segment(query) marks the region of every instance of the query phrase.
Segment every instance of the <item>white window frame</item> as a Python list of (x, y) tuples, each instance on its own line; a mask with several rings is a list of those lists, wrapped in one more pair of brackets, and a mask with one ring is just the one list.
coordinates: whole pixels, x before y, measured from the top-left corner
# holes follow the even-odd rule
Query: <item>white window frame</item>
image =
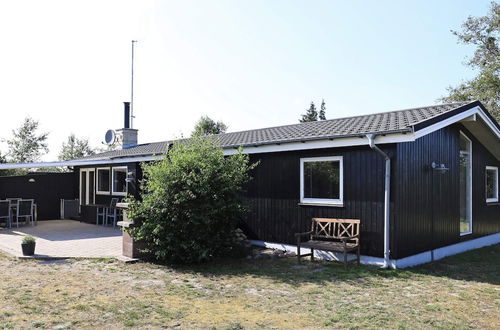
[(486, 166), (485, 173), (485, 194), (486, 192), (487, 176), (487, 172), (492, 170), (495, 174), (494, 189), (494, 193), (496, 195), (492, 198), (488, 198), (488, 196), (484, 196), (486, 197), (486, 202), (489, 203), (494, 203), (499, 201), (499, 171), (498, 167), (492, 166)]
[(128, 167), (126, 166), (120, 166), (116, 167), (112, 167), (111, 170), (111, 194), (114, 196), (127, 196), (128, 192), (128, 183), (129, 182), (125, 181), (126, 185), (125, 184), (126, 190), (125, 192), (115, 192), (114, 174), (115, 170), (120, 169), (125, 169), (126, 177), (128, 174)]
[(466, 192), (469, 198), (469, 209), (468, 216), (470, 220), (470, 230), (466, 232), (460, 232), (460, 236), (468, 235), (473, 233), (473, 179), (472, 181), (473, 173), (473, 145), (472, 141), (466, 134), (461, 131), (460, 130), (460, 134), (469, 142), (469, 150), (468, 150), (470, 165), (468, 176), (469, 182), (468, 186), (468, 190)]
[(99, 190), (99, 171), (102, 170), (108, 170), (109, 172), (109, 180), (112, 181), (112, 174), (111, 167), (100, 167), (96, 168), (96, 175), (95, 173), (96, 179), (96, 194), (101, 195), (109, 195), (111, 192), (111, 187), (112, 183), (110, 182), (108, 182), (110, 190), (104, 191)]
[[(344, 188), (343, 173), (343, 156), (329, 156), (325, 157), (300, 158), (300, 203), (303, 204), (320, 205), (339, 206), (343, 206), (343, 192)], [(326, 161), (339, 161), (339, 199), (330, 199), (308, 198), (304, 198), (304, 163), (309, 162), (323, 162)]]
[[(94, 204), (95, 202), (95, 193), (96, 179), (96, 175), (95, 168), (81, 168), (79, 172), (79, 182), (78, 186), (79, 190), (79, 199), (80, 205), (83, 205)], [(90, 200), (90, 190), (88, 189), (90, 184), (90, 172), (94, 172), (94, 187), (93, 200)], [(82, 196), (81, 189), (82, 191), (81, 183), (82, 185), (82, 173), (85, 172), (86, 174), (86, 183), (85, 181), (86, 189), (86, 195)], [(87, 200), (88, 200), (88, 204), (87, 204)]]

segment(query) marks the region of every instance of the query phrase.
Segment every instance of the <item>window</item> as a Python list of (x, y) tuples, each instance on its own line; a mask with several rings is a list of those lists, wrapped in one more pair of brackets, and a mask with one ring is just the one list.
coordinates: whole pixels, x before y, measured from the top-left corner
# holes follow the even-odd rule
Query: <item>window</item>
[(97, 168), (97, 189), (96, 193), (99, 194), (109, 194), (110, 192), (110, 168)]
[(113, 167), (112, 170), (112, 194), (115, 195), (121, 195), (126, 196), (127, 194), (127, 184), (126, 180), (127, 174), (127, 167)]
[(331, 157), (302, 158), (300, 161), (300, 187), (301, 185), (300, 200), (301, 203), (337, 205), (343, 206), (343, 163), (341, 155)]
[(460, 190), (460, 234), (463, 235), (472, 233), (472, 141), (464, 134), (460, 131), (460, 139), (459, 143), (460, 147), (459, 162)]
[(498, 187), (499, 183), (498, 176), (499, 178), (498, 171), (498, 167), (488, 166), (486, 166), (486, 179), (485, 177), (486, 183), (486, 202), (498, 202), (499, 200), (499, 189)]

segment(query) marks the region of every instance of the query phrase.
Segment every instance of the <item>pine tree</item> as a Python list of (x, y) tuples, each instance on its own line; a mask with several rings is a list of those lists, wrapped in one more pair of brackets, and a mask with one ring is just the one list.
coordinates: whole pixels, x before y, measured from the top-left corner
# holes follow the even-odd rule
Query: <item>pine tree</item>
[(319, 113), (319, 120), (326, 120), (325, 112), (326, 110), (326, 104), (324, 100), (323, 98), (321, 106)]
[(13, 138), (7, 141), (9, 148), (8, 156), (10, 161), (18, 163), (31, 163), (39, 160), (40, 156), (49, 151), (48, 146), (46, 141), (48, 137), (48, 133), (36, 134), (39, 126), (39, 122), (27, 116), (22, 124), (17, 130), (12, 130)]
[(67, 142), (62, 144), (61, 151), (59, 155), (59, 160), (70, 160), (83, 157), (85, 156), (94, 154), (95, 152), (89, 145), (88, 139), (78, 139), (73, 133), (68, 136)]
[(306, 110), (306, 112), (302, 117), (302, 118), (298, 121), (302, 123), (307, 122), (317, 121), (318, 119), (318, 113), (314, 104), (314, 102), (311, 102), (310, 108)]

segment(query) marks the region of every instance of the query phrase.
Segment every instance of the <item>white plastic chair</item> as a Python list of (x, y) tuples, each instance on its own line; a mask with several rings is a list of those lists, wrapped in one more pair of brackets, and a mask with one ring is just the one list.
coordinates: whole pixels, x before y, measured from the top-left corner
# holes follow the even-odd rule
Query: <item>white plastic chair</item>
[(34, 200), (32, 199), (23, 199), (18, 201), (16, 216), (16, 224), (18, 228), (19, 226), (19, 218), (25, 218), (25, 223), (31, 222), (33, 226), (35, 221), (33, 211)]

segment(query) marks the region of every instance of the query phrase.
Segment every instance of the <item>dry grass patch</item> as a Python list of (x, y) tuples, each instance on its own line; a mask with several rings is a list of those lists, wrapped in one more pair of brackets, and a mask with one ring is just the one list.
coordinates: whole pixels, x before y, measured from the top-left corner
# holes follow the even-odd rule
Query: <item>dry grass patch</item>
[(0, 286), (0, 295), (3, 299), (0, 314), (0, 328), (123, 328), (128, 327), (157, 328), (164, 327), (235, 329), (250, 328), (397, 328), (408, 329), (447, 328), (500, 328), (500, 244), (446, 259), (432, 264), (407, 270), (382, 270), (370, 267), (352, 267), (346, 271), (341, 265), (329, 262), (306, 262), (304, 266), (297, 266), (294, 259), (266, 260), (242, 260), (222, 261), (200, 266), (176, 268), (145, 263), (124, 264), (110, 260), (81, 260), (48, 262), (18, 261), (0, 255), (0, 268), (4, 270)]

